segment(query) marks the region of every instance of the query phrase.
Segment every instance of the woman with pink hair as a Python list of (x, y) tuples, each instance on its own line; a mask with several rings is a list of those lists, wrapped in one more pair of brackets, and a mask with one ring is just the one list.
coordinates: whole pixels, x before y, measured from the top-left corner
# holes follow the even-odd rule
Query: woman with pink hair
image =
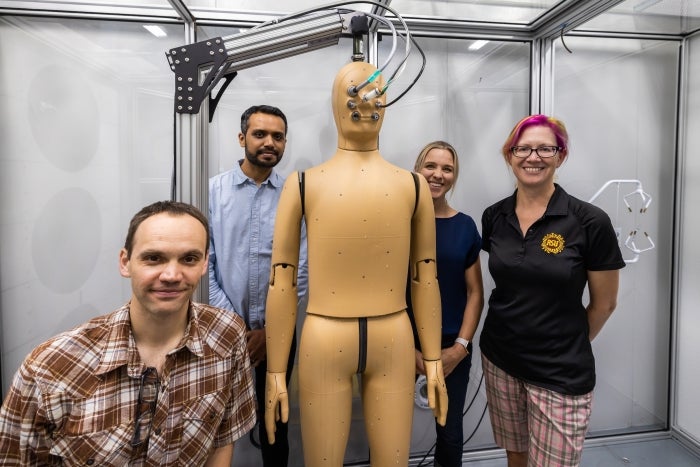
[[(568, 194), (554, 181), (556, 171), (569, 155), (569, 137), (562, 121), (543, 115), (532, 115), (517, 123), (503, 145), (502, 155), (516, 178), (516, 190), (512, 195), (487, 208), (482, 215), (482, 249), (489, 253), (488, 267), (495, 284), (489, 300), (480, 342), (490, 416), (496, 443), (507, 451), (508, 467), (576, 466), (580, 464), (584, 440), (589, 423), (595, 378), (595, 367), (591, 344), (616, 306), (620, 269), (625, 266), (610, 219), (601, 209)], [(583, 292), (588, 285), (588, 305), (583, 304)]]

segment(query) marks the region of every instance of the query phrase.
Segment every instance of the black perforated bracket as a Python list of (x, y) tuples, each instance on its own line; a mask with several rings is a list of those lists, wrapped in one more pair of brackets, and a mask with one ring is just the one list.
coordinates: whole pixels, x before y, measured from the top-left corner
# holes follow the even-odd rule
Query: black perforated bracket
[(221, 37), (211, 39), (171, 49), (165, 54), (175, 75), (175, 91), (174, 108), (176, 113), (197, 114), (202, 103), (216, 83), (223, 76), (225, 63), (228, 56)]

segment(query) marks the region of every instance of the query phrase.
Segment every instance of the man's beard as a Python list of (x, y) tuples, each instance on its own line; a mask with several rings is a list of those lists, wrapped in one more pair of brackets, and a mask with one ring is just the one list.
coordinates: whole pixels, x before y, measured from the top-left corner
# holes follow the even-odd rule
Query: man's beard
[[(281, 157), (277, 151), (273, 150), (269, 151), (261, 150), (255, 153), (250, 152), (246, 146), (244, 150), (246, 159), (253, 165), (259, 167), (270, 168), (274, 167), (278, 164), (281, 159)], [(262, 160), (258, 158), (258, 155), (265, 152), (271, 152), (275, 154), (276, 158), (272, 161)]]

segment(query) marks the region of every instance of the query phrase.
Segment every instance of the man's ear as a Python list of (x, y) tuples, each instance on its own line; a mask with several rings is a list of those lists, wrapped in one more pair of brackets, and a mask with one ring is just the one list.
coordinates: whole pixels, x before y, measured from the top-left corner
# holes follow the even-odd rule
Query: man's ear
[(203, 262), (203, 267), (202, 276), (209, 273), (208, 272), (209, 254), (209, 252), (207, 252)]
[(119, 265), (120, 275), (123, 277), (128, 278), (130, 277), (129, 264), (130, 261), (128, 257), (128, 254), (125, 248), (121, 248), (119, 256)]
[(239, 132), (238, 136), (239, 144), (241, 147), (245, 147), (245, 136), (244, 134)]

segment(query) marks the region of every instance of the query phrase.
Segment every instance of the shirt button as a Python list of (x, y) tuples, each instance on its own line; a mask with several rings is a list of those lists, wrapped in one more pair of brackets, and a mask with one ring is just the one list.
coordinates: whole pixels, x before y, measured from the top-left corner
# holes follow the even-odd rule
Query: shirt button
[(161, 428), (157, 428), (154, 433), (155, 433), (156, 436), (160, 436), (161, 432)]
[(91, 459), (87, 459), (86, 464), (87, 465), (94, 465), (95, 461), (94, 459), (90, 458)]

